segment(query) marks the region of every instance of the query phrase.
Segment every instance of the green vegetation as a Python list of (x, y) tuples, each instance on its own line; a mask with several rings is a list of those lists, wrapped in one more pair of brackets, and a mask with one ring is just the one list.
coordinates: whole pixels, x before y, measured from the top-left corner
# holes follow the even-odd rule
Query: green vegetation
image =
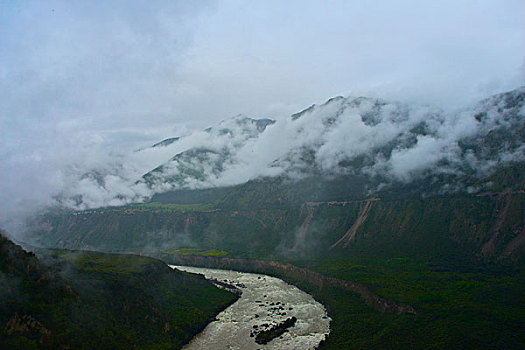
[(465, 268), (453, 269), (449, 266), (429, 266), (410, 259), (375, 259), (355, 258), (333, 260), (325, 259), (314, 269), (326, 275), (360, 282), (370, 287), (372, 291), (383, 297), (409, 304), (417, 311), (417, 315), (396, 315), (379, 313), (364, 305), (360, 299), (350, 293), (334, 287), (320, 289), (303, 283), (303, 287), (310, 291), (328, 305), (333, 320), (331, 336), (321, 349), (347, 349), (374, 348), (405, 349), (409, 348), (448, 349), (516, 349), (525, 347), (525, 336), (521, 330), (525, 328), (525, 271), (516, 270), (509, 273), (504, 268), (496, 269), (479, 267), (473, 271), (461, 271)]
[(172, 211), (193, 212), (191, 211), (202, 212), (210, 211), (214, 210), (214, 206), (211, 204), (200, 204), (202, 203), (194, 204), (167, 204), (156, 202), (151, 202), (146, 204), (140, 205), (135, 205), (138, 207), (144, 207), (150, 209)]
[(234, 256), (280, 259), (294, 255), (315, 257), (327, 254), (331, 256), (366, 255), (383, 258), (408, 257), (422, 261), (445, 264), (478, 263), (482, 260), (503, 263), (525, 263), (525, 245), (516, 244), (524, 226), (525, 193), (518, 193), (478, 197), (472, 196), (438, 197), (423, 199), (381, 200), (373, 202), (368, 217), (358, 229), (351, 243), (345, 248), (329, 249), (354, 224), (363, 201), (321, 202), (277, 208), (204, 210), (198, 211), (166, 210), (163, 205), (131, 206), (127, 209), (109, 208), (102, 210), (73, 213), (50, 213), (37, 219), (34, 224), (39, 243), (51, 247), (64, 247), (78, 249), (93, 249), (113, 252), (126, 251), (152, 253), (182, 248), (224, 251)]
[(214, 249), (208, 250), (203, 250), (191, 248), (179, 248), (166, 252), (166, 254), (178, 254), (182, 255), (203, 256), (209, 256), (222, 257), (228, 255), (228, 252), (224, 251), (219, 251)]
[(284, 263), (279, 269), (275, 263), (263, 264), (259, 261), (240, 259), (221, 259), (184, 256), (182, 261), (193, 265), (228, 268), (243, 271), (269, 274), (283, 279), (312, 294), (326, 306), (332, 319), (330, 335), (320, 349), (411, 349), (415, 348), (446, 349), (516, 349), (525, 347), (525, 336), (521, 330), (525, 325), (525, 297), (525, 270), (490, 266), (442, 266), (425, 264), (409, 258), (382, 259), (359, 256), (336, 258), (310, 259), (287, 261), (309, 269), (312, 274), (319, 273), (327, 277), (363, 283), (379, 296), (387, 299), (405, 303), (414, 307), (416, 314), (382, 313), (365, 304), (360, 296), (335, 284), (321, 281), (318, 275), (308, 275), (304, 270), (297, 272)]
[(106, 348), (117, 349), (166, 349), (179, 348), (204, 328), (214, 316), (237, 298), (234, 294), (216, 288), (202, 277), (173, 270), (160, 261), (146, 257), (63, 250), (39, 250), (40, 260), (1, 236), (0, 282), (1, 286), (0, 311), (0, 324), (4, 325), (0, 331), (0, 348), (23, 349), (37, 348), (42, 349), (72, 348), (79, 349)]
[(35, 221), (34, 226), (41, 244), (54, 247), (88, 248), (109, 251), (127, 251), (157, 255), (170, 261), (180, 260), (215, 267), (232, 258), (256, 259), (291, 263), (328, 277), (361, 283), (377, 296), (412, 306), (418, 314), (399, 314), (381, 313), (365, 304), (360, 296), (333, 284), (323, 284), (299, 275), (273, 269), (239, 265), (236, 269), (270, 274), (283, 278), (309, 292), (326, 305), (333, 320), (331, 336), (322, 346), (327, 349), (405, 349), (409, 348), (506, 349), (525, 348), (525, 269), (525, 200), (523, 166), (518, 164), (493, 174), (490, 179), (471, 179), (465, 183), (484, 188), (488, 180), (498, 192), (422, 197), (427, 188), (437, 188), (445, 182), (448, 175), (439, 176), (430, 184), (424, 181), (384, 189), (378, 194), (379, 200), (373, 201), (367, 216), (355, 231), (348, 245), (331, 248), (356, 222), (366, 197), (365, 179), (351, 177), (322, 181), (321, 177), (307, 178), (291, 184), (279, 179), (264, 179), (229, 188), (196, 191), (192, 200), (192, 191), (170, 192), (153, 198), (156, 203), (75, 213), (58, 211), (42, 216)]

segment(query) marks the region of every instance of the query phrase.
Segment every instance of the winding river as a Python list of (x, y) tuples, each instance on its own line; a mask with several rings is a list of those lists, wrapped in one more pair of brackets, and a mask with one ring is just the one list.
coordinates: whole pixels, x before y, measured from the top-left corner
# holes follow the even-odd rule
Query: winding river
[[(208, 279), (231, 285), (239, 289), (242, 293), (240, 299), (218, 315), (216, 321), (212, 322), (186, 346), (184, 350), (202, 349), (315, 349), (330, 331), (330, 320), (323, 305), (314, 300), (312, 296), (289, 284), (280, 279), (260, 274), (244, 273), (235, 271), (181, 266), (170, 266), (180, 270), (204, 275)], [(256, 344), (255, 339), (257, 332), (268, 329), (292, 317), (298, 320), (282, 335), (265, 344)]]

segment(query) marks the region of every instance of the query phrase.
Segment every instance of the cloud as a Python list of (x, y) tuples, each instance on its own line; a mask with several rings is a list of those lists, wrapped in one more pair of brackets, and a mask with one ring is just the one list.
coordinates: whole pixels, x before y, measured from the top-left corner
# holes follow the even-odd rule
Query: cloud
[[(408, 182), (429, 172), (436, 174), (444, 173), (460, 175), (466, 172), (477, 172), (481, 177), (498, 164), (522, 160), (522, 141), (516, 133), (520, 131), (523, 114), (523, 88), (506, 95), (492, 98), (475, 105), (453, 112), (448, 112), (429, 106), (408, 105), (369, 98), (335, 98), (320, 106), (312, 106), (295, 117), (280, 119), (260, 134), (252, 134), (241, 126), (245, 117), (238, 117), (222, 123), (205, 133), (190, 135), (178, 141), (188, 145), (187, 152), (179, 154), (152, 174), (147, 180), (153, 191), (182, 188), (197, 188), (233, 185), (263, 176), (275, 176), (284, 175), (289, 177), (306, 176), (320, 170), (328, 174), (346, 173), (364, 174), (391, 182)], [(493, 143), (489, 138), (499, 134), (498, 139), (503, 145)]]
[[(319, 106), (315, 105), (292, 117), (281, 118), (275, 122), (254, 120), (241, 115), (225, 120), (206, 130), (191, 132), (166, 146), (148, 147), (126, 154), (105, 154), (104, 140), (98, 137), (83, 137), (84, 143), (76, 144), (79, 135), (59, 139), (52, 145), (41, 145), (37, 152), (28, 149), (9, 159), (8, 174), (13, 177), (20, 168), (22, 176), (15, 182), (4, 183), (2, 192), (13, 197), (8, 213), (27, 213), (49, 205), (59, 205), (80, 209), (120, 205), (148, 200), (153, 194), (175, 189), (236, 185), (263, 176), (285, 176), (295, 178), (322, 171), (328, 174), (355, 173), (381, 178), (383, 182), (408, 182), (428, 173), (462, 174), (468, 166), (485, 176), (495, 165), (525, 159), (523, 142), (508, 133), (518, 132), (523, 118), (523, 88), (503, 96), (498, 96), (452, 113), (428, 106), (409, 105), (362, 97), (334, 98)], [(503, 132), (504, 140), (516, 140), (515, 144), (483, 145), (482, 137)], [(12, 221), (20, 222), (16, 216)]]
[[(420, 104), (431, 103), (450, 109), (476, 99), (525, 84), (525, 29), (520, 15), (525, 9), (522, 1), (489, 1), (443, 2), (400, 1), (395, 3), (346, 1), (291, 1), (283, 2), (205, 1), (197, 2), (153, 0), (146, 3), (124, 1), (100, 2), (54, 1), (0, 2), (0, 177), (0, 209), (3, 223), (21, 212), (31, 212), (60, 198), (83, 194), (85, 205), (115, 204), (146, 197), (151, 191), (134, 183), (140, 176), (185, 150), (204, 145), (218, 151), (234, 139), (211, 140), (203, 133), (196, 132), (240, 113), (256, 118), (269, 117), (278, 120), (260, 138), (247, 140), (221, 174), (210, 178), (208, 184), (234, 184), (262, 175), (277, 175), (297, 164), (305, 155), (301, 147), (317, 146), (315, 156), (320, 168), (331, 168), (351, 154), (362, 155), (367, 149), (380, 147), (396, 137), (417, 118), (414, 110), (403, 126), (385, 121), (379, 128), (359, 122), (358, 111), (343, 115), (327, 133), (321, 132), (322, 121), (306, 116), (292, 123), (287, 116), (306, 106), (336, 95), (369, 96)], [(194, 135), (166, 148), (132, 153), (166, 137)], [(398, 149), (393, 162), (384, 163), (383, 170), (402, 169), (403, 151)], [(458, 126), (453, 130), (469, 132), (471, 125)], [(421, 138), (418, 148), (431, 143), (431, 139)], [(97, 175), (86, 176), (94, 168)]]

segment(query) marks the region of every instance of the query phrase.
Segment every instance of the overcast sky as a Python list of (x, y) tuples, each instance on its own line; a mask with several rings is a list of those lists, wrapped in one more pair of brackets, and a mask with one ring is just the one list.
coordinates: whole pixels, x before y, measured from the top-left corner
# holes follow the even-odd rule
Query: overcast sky
[(20, 186), (34, 183), (33, 193), (44, 182), (54, 184), (53, 169), (69, 166), (71, 159), (81, 158), (88, 165), (107, 162), (107, 158), (168, 137), (187, 133), (196, 128), (204, 128), (239, 113), (254, 117), (280, 118), (336, 95), (369, 95), (410, 102), (428, 103), (451, 108), (525, 84), (525, 1), (471, 1), (178, 1), (166, 0), (130, 1), (25, 1), (3, 0), (0, 4), (0, 167), (2, 182), (0, 204), (5, 206)]

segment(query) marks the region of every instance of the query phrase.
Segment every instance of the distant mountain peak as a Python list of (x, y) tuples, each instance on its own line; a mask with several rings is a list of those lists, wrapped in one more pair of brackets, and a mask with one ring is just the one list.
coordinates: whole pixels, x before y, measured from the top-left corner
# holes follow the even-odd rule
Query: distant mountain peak
[[(284, 145), (274, 156), (266, 154), (261, 158), (260, 169), (280, 169), (281, 174), (301, 172), (358, 173), (379, 176), (385, 180), (394, 179), (407, 181), (417, 175), (430, 171), (461, 174), (478, 166), (484, 159), (499, 162), (497, 151), (501, 149), (512, 158), (512, 152), (519, 151), (524, 139), (515, 131), (521, 130), (515, 121), (523, 120), (524, 87), (510, 92), (494, 96), (460, 112), (456, 115), (428, 106), (414, 106), (367, 97), (334, 97), (319, 105), (313, 105), (291, 116), (290, 123), (285, 120), (278, 123), (279, 127), (268, 134), (266, 127), (276, 122), (269, 119), (254, 119), (241, 115), (223, 121), (207, 130), (211, 138), (210, 145), (182, 153), (171, 159), (171, 163), (156, 169), (156, 180), (164, 186), (168, 177), (158, 176), (164, 172), (175, 171), (181, 181), (181, 174), (198, 173), (197, 179), (206, 179), (202, 186), (208, 186), (218, 180), (230, 167), (242, 164), (252, 168), (261, 154), (255, 154), (253, 159), (243, 157), (252, 148), (262, 152), (271, 152), (258, 146), (273, 138)], [(193, 180), (185, 179), (182, 183), (196, 184)], [(184, 170), (180, 167), (193, 167), (193, 171)], [(514, 125), (515, 130), (508, 130), (509, 125)], [(491, 137), (502, 141), (497, 144)], [(495, 136), (485, 136), (492, 132)]]
[[(350, 175), (364, 177), (370, 190), (396, 183), (405, 185), (425, 179), (434, 183), (444, 184), (443, 191), (466, 188), (467, 179), (476, 179), (480, 184), (474, 188), (486, 188), (482, 180), (508, 164), (525, 162), (525, 86), (512, 91), (492, 96), (462, 110), (449, 112), (430, 106), (407, 104), (366, 97), (335, 97), (320, 105), (313, 105), (285, 119), (255, 119), (239, 114), (204, 130), (186, 136), (167, 139), (155, 144), (146, 154), (149, 158), (157, 151), (163, 160), (149, 170), (134, 184), (126, 186), (126, 192), (136, 193), (135, 199), (170, 190), (217, 187), (240, 184), (261, 177), (286, 177), (292, 180), (315, 175), (330, 176)], [(104, 197), (113, 193), (107, 184), (116, 182), (113, 177), (109, 182), (92, 181), (94, 186), (103, 182)], [(81, 193), (71, 191), (70, 198), (78, 198)], [(119, 196), (127, 198), (127, 194), (119, 192)], [(93, 197), (93, 202), (102, 196)]]
[(181, 138), (179, 137), (170, 137), (172, 138), (168, 138), (152, 145), (151, 148), (160, 147), (164, 147), (168, 146), (177, 141)]

